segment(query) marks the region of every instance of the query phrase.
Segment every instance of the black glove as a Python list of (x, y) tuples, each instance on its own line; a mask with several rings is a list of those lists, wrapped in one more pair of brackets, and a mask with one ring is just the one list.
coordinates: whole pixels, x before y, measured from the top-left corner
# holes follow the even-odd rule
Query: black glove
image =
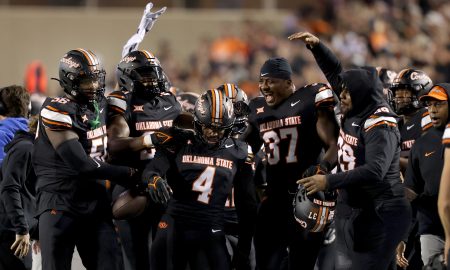
[(151, 138), (153, 145), (157, 147), (164, 146), (184, 145), (188, 140), (193, 138), (194, 133), (192, 131), (178, 128), (174, 127), (167, 127), (159, 130), (151, 134)]
[(157, 175), (154, 175), (148, 182), (148, 192), (150, 196), (150, 197), (155, 203), (159, 203), (164, 204), (168, 202), (170, 198), (172, 191), (166, 180)]
[(304, 178), (312, 176), (318, 174), (322, 174), (324, 175), (328, 173), (330, 169), (331, 165), (327, 162), (325, 161), (323, 161), (319, 164), (311, 166), (305, 170), (302, 176), (302, 178)]

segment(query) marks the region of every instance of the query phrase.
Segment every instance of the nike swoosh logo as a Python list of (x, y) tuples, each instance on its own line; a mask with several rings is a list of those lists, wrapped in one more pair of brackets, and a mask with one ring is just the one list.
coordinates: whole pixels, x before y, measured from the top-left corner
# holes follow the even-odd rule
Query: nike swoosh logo
[(291, 102), (291, 107), (292, 107), (299, 103), (301, 100), (299, 100), (295, 102)]
[(359, 127), (359, 125), (353, 122), (352, 121), (352, 126)]
[(235, 144), (227, 145), (226, 143), (225, 148), (229, 148), (233, 146)]
[(426, 152), (425, 154), (425, 157), (428, 157), (434, 153), (436, 152), (434, 151), (430, 152)]
[(261, 73), (260, 77), (261, 76), (262, 77), (268, 75), (270, 73)]
[(414, 124), (410, 126), (407, 126), (406, 128), (407, 130), (411, 130), (410, 129), (415, 126), (415, 124)]
[(211, 229), (212, 233), (216, 233), (222, 231), (219, 229), (220, 230)]
[(102, 113), (104, 109), (103, 107), (99, 112)]
[(170, 106), (168, 107), (164, 107), (164, 110), (168, 110), (174, 106)]

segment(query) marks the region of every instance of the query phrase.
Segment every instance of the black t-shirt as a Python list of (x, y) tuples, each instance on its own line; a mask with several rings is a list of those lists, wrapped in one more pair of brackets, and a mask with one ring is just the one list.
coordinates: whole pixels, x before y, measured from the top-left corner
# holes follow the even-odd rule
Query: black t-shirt
[(443, 166), (443, 147), (441, 141), (443, 133), (444, 132), (435, 128), (431, 128), (423, 135), (417, 139), (410, 152), (409, 161), (405, 181), (405, 186), (411, 189), (418, 194), (416, 201), (418, 209), (417, 217), (419, 221), (419, 234), (432, 234), (444, 237), (444, 231), (438, 214), (437, 203), (442, 170)]

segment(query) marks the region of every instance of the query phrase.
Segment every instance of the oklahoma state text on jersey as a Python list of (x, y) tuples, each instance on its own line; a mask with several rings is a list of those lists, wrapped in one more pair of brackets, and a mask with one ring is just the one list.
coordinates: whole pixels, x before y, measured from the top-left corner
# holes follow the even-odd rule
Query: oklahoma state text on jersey
[[(215, 226), (223, 227), (224, 206), (234, 184), (238, 189), (242, 186), (247, 187), (252, 180), (253, 172), (252, 165), (248, 158), (247, 144), (230, 138), (225, 141), (220, 148), (212, 148), (195, 137), (179, 149), (174, 154), (163, 151), (158, 151), (154, 159), (147, 167), (144, 174), (147, 178), (156, 174), (165, 177), (173, 191), (173, 197), (169, 202), (167, 213), (175, 217), (184, 224)], [(244, 199), (245, 195), (239, 198)]]
[[(165, 127), (171, 127), (175, 118), (181, 113), (181, 106), (172, 93), (168, 92), (163, 92), (152, 100), (144, 99), (127, 91), (115, 91), (108, 96), (108, 104), (110, 112), (109, 118), (118, 115), (123, 116), (129, 127), (130, 131), (130, 137), (138, 137), (155, 131)], [(121, 156), (121, 162), (135, 166), (140, 163), (147, 161), (154, 157), (155, 149), (144, 150), (139, 153), (132, 153)]]
[(258, 152), (263, 142), (266, 150), (267, 160), (267, 180), (269, 188), (275, 188), (286, 193), (287, 188), (292, 191), (295, 191), (297, 187), (296, 181), (300, 179), (305, 169), (312, 165), (317, 164), (323, 145), (318, 134), (316, 129), (317, 115), (317, 109), (323, 107), (332, 109), (335, 101), (331, 90), (326, 84), (311, 84), (303, 87), (299, 89), (275, 108), (268, 106), (263, 97), (257, 97), (250, 102), (251, 114), (250, 112), (249, 121), (252, 131), (247, 138), (254, 152)]

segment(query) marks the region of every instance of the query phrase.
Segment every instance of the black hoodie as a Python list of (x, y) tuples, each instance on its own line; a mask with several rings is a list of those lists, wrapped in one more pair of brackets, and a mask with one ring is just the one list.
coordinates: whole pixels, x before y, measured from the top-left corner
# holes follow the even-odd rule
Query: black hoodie
[(22, 235), (29, 233), (33, 238), (33, 233), (37, 233), (37, 221), (34, 217), (36, 211), (35, 192), (36, 176), (32, 167), (31, 157), (31, 153), (33, 146), (34, 138), (34, 134), (23, 131), (18, 131), (13, 139), (5, 148), (6, 155), (2, 165), (2, 179), (0, 183), (0, 192), (1, 196), (0, 205), (0, 231), (11, 231)]
[(400, 137), (395, 114), (386, 103), (382, 95), (382, 85), (375, 68), (354, 69), (343, 72), (340, 63), (330, 50), (321, 43), (312, 49), (315, 59), (335, 91), (339, 95), (341, 85), (345, 85), (349, 91), (352, 101), (353, 108), (343, 117), (338, 144), (339, 149), (338, 156), (339, 165), (337, 174), (327, 175), (328, 189), (340, 189), (340, 200), (353, 207), (362, 208), (375, 205), (377, 201), (404, 196), (404, 189), (400, 180), (399, 160), (400, 148)]

